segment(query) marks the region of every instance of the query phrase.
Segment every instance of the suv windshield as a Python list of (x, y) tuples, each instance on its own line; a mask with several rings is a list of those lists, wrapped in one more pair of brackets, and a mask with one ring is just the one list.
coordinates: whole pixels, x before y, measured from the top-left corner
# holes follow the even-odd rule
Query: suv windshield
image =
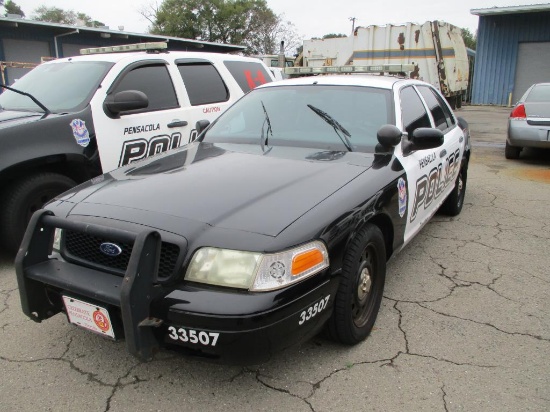
[[(269, 118), (269, 146), (293, 146), (348, 151), (340, 136), (342, 129), (349, 133), (349, 140), (354, 150), (365, 151), (373, 151), (377, 143), (377, 131), (382, 125), (394, 123), (390, 90), (369, 87), (349, 86), (308, 85), (293, 86), (288, 85), (256, 89), (245, 96), (223, 114), (211, 127), (204, 138), (204, 142), (260, 144), (262, 129), (266, 130), (266, 118)], [(328, 115), (325, 119), (320, 113)]]
[[(76, 111), (84, 108), (106, 74), (113, 64), (108, 62), (63, 62), (41, 65), (36, 67), (11, 86), (16, 89), (31, 94), (53, 113)], [(28, 97), (6, 90), (0, 96), (0, 107), (5, 110), (36, 111), (44, 111)]]

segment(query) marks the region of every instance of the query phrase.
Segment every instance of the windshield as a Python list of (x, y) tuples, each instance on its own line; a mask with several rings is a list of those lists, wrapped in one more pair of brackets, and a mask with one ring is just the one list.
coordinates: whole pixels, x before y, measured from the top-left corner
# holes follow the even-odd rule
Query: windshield
[(289, 85), (256, 89), (245, 96), (223, 114), (211, 127), (204, 138), (205, 142), (261, 144), (263, 128), (267, 133), (266, 119), (269, 119), (269, 146), (294, 146), (347, 151), (346, 142), (347, 133), (342, 141), (342, 129), (349, 133), (349, 140), (354, 150), (363, 151), (373, 151), (377, 143), (377, 131), (384, 124), (394, 124), (390, 90), (368, 87), (346, 86), (307, 85), (293, 86)]
[[(76, 111), (85, 108), (99, 84), (113, 64), (108, 62), (63, 62), (58, 63), (39, 65), (13, 84), (11, 87), (32, 95), (53, 113)], [(6, 90), (0, 96), (0, 106), (5, 110), (36, 111), (44, 111), (28, 97)]]

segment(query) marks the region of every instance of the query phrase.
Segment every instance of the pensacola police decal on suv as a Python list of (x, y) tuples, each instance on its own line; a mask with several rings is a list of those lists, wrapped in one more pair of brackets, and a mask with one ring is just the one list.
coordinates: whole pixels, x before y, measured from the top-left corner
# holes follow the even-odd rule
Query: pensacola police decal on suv
[(89, 133), (87, 129), (84, 121), (80, 119), (74, 119), (70, 124), (74, 136), (78, 144), (83, 147), (87, 147), (90, 141)]

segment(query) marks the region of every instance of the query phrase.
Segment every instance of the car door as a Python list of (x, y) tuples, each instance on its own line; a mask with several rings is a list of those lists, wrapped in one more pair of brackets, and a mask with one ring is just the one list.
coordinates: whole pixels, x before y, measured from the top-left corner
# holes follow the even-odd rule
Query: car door
[[(118, 167), (140, 160), (144, 158), (179, 146), (188, 123), (181, 119), (182, 114), (179, 100), (169, 71), (167, 62), (159, 59), (138, 61), (130, 64), (123, 70), (103, 93), (98, 92), (91, 102), (99, 154), (103, 171), (106, 172)], [(120, 92), (130, 90), (136, 90), (145, 94), (149, 105), (145, 108), (127, 111), (116, 114), (110, 113), (105, 107), (105, 102), (108, 97)]]
[(402, 147), (398, 147), (396, 154), (405, 169), (407, 176), (407, 223), (405, 233), (405, 244), (413, 237), (437, 210), (452, 189), (458, 173), (462, 154), (460, 148), (460, 144), (463, 139), (463, 134), (449, 108), (443, 100), (431, 86), (415, 84), (404, 87), (398, 91), (396, 97), (400, 105), (400, 110), (395, 110), (402, 115), (397, 121), (405, 134), (405, 140), (419, 127), (428, 127), (437, 128), (444, 133), (444, 142), (442, 146), (432, 149), (418, 150), (407, 153), (403, 153)]

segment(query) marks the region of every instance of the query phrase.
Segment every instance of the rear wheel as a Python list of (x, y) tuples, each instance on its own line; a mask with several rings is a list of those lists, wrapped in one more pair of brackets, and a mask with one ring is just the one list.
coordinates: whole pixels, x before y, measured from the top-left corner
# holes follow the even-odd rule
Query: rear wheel
[(375, 322), (381, 303), (385, 280), (386, 264), (385, 241), (379, 228), (371, 224), (367, 224), (352, 240), (343, 262), (342, 278), (335, 298), (333, 314), (328, 324), (328, 332), (330, 337), (346, 344), (355, 344), (365, 339), (369, 334)]
[(0, 215), (0, 241), (6, 250), (13, 253), (18, 249), (24, 234), (27, 225), (33, 213), (54, 197), (76, 185), (74, 181), (66, 176), (55, 173), (42, 173), (19, 179), (11, 184), (4, 193)]
[(467, 174), (466, 168), (462, 167), (456, 180), (454, 189), (450, 194), (441, 207), (441, 212), (447, 215), (452, 216), (457, 216), (461, 211), (463, 206), (465, 195), (466, 190)]
[(520, 155), (520, 153), (522, 149), (521, 147), (513, 146), (512, 146), (508, 144), (510, 143), (506, 142), (505, 147), (505, 158), (508, 159), (518, 159)]

